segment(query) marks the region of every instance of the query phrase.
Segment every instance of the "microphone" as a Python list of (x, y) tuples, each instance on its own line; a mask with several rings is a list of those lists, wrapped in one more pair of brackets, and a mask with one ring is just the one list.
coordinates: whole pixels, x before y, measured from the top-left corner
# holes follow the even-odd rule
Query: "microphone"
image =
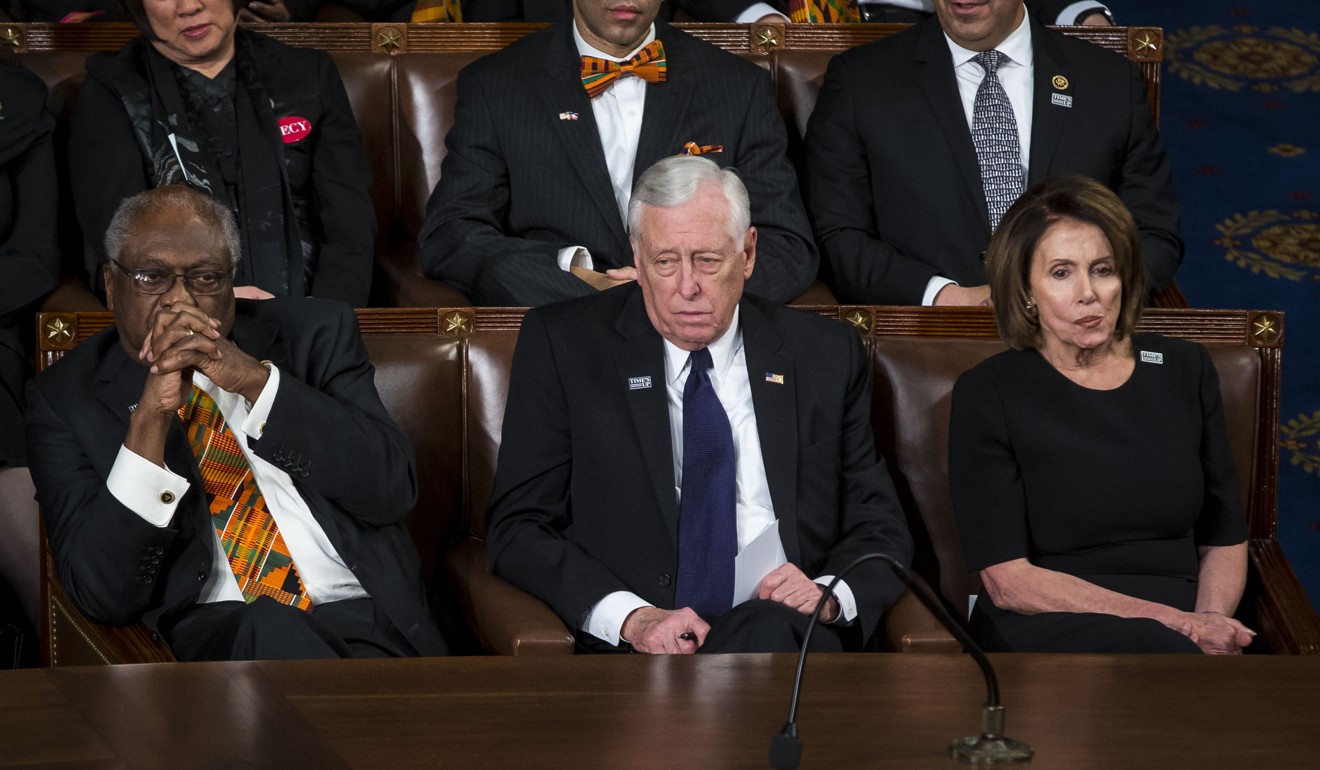
[(965, 764), (1003, 764), (1029, 761), (1035, 753), (1028, 745), (1003, 736), (1005, 709), (1000, 702), (997, 678), (987, 657), (924, 582), (916, 578), (905, 566), (888, 554), (874, 553), (858, 557), (835, 576), (825, 589), (808, 624), (801, 647), (787, 722), (781, 731), (771, 741), (768, 763), (777, 770), (797, 770), (803, 749), (797, 734), (797, 708), (810, 639), (820, 614), (839, 581), (860, 564), (877, 559), (885, 562), (952, 635), (959, 641), (980, 667), (986, 680), (987, 699), (982, 709), (980, 735), (956, 738), (949, 746), (949, 754)]

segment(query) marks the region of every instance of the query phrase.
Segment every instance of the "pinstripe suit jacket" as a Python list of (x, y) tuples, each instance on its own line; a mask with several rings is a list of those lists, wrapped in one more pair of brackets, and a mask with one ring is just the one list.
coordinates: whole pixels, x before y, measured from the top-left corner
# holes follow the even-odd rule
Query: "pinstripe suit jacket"
[[(597, 269), (632, 265), (631, 248), (614, 197), (592, 108), (579, 77), (579, 58), (569, 24), (560, 24), (534, 34), (470, 65), (459, 75), (455, 122), (448, 134), (441, 178), (431, 196), (420, 240), (419, 261), (425, 274), (451, 283), (471, 295), (485, 258), (517, 255), (532, 264), (553, 265), (559, 248), (572, 245), (589, 248)], [(668, 81), (647, 87), (634, 179), (660, 158), (680, 153), (686, 141), (723, 146), (725, 151), (707, 156), (721, 165), (736, 167), (750, 193), (752, 224), (758, 228), (757, 266), (746, 290), (776, 301), (787, 301), (803, 292), (816, 277), (817, 255), (787, 152), (786, 132), (774, 100), (770, 79), (763, 69), (657, 21), (657, 35), (667, 48)], [(562, 113), (576, 113), (577, 119), (561, 119)]]

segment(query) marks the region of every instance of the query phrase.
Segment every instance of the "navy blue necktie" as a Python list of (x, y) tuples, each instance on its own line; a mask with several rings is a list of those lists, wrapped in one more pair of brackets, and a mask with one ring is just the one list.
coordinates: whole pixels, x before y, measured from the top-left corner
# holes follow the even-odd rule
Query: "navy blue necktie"
[(679, 563), (674, 608), (690, 607), (709, 622), (731, 608), (734, 588), (734, 562), (737, 550), (735, 453), (729, 420), (714, 390), (709, 374), (713, 364), (709, 350), (703, 348), (690, 354), (690, 369), (683, 396), (683, 454), (679, 533)]

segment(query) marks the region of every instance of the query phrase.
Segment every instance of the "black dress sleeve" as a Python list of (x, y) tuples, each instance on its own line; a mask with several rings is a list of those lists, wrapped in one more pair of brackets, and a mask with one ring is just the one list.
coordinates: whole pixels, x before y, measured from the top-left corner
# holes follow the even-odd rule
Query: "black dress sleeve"
[(949, 433), (949, 479), (951, 495), (968, 568), (976, 570), (1011, 560), (1030, 557), (1030, 536), (1026, 512), (1026, 499), (1020, 469), (1012, 445), (1006, 413), (993, 377), (983, 365), (964, 373), (956, 383), (953, 391)]

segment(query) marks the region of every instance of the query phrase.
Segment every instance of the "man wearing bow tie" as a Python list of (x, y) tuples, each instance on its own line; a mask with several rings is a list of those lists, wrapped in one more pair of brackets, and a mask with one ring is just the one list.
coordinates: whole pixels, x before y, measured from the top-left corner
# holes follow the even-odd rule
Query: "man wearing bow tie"
[(655, 20), (660, 0), (574, 0), (574, 21), (540, 31), (472, 64), (460, 74), (454, 124), (446, 139), (447, 152), (420, 237), (419, 260), (424, 273), (454, 285), (482, 305), (532, 306), (590, 293), (635, 278), (624, 218), (635, 177), (658, 159), (681, 153), (704, 155), (723, 167), (735, 167), (751, 195), (752, 224), (758, 228), (758, 269), (747, 290), (781, 303), (800, 295), (816, 276), (817, 256), (787, 152), (787, 138), (765, 70)]
[(836, 296), (843, 302), (871, 304), (976, 305), (990, 302), (982, 257), (998, 219), (1023, 190), (1051, 176), (1072, 172), (1090, 176), (1114, 190), (1130, 209), (1140, 229), (1149, 287), (1157, 291), (1170, 281), (1181, 260), (1180, 211), (1166, 156), (1147, 103), (1144, 85), (1136, 65), (1114, 53), (1044, 28), (1022, 0), (933, 0), (935, 16), (902, 33), (842, 53), (831, 62), (807, 128), (807, 154), (813, 222)]

